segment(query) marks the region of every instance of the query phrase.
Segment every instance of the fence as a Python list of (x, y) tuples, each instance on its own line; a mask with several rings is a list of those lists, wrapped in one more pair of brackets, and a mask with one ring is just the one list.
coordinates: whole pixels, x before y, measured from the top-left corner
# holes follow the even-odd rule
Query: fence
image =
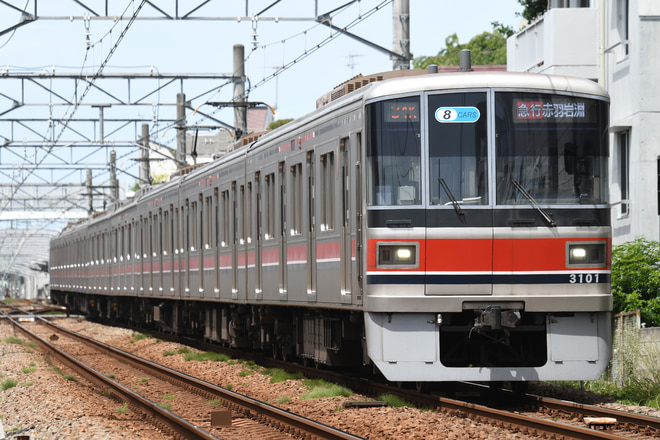
[(639, 309), (638, 311), (616, 314), (613, 321), (612, 357), (609, 368), (609, 377), (611, 381), (615, 381), (622, 385), (633, 379), (642, 377), (655, 378), (660, 375), (660, 327), (647, 328), (643, 327)]

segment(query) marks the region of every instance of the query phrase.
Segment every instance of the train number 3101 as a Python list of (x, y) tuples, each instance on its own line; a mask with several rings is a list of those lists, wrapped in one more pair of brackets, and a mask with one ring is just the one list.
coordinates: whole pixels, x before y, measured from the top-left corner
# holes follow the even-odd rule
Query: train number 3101
[(599, 274), (594, 274), (588, 273), (584, 274), (582, 273), (576, 274), (574, 273), (569, 275), (569, 282), (572, 284), (582, 284), (599, 283)]

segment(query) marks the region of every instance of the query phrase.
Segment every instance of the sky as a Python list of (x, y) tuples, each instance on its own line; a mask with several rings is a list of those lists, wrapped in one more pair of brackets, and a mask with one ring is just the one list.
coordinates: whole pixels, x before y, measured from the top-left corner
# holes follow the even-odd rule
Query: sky
[[(174, 0), (152, 0), (140, 9), (141, 0), (51, 0), (47, 2), (32, 0), (0, 1), (0, 32), (19, 23), (23, 6), (43, 18), (0, 35), (0, 141), (9, 138), (34, 147), (25, 150), (26, 160), (37, 163), (52, 144), (39, 139), (59, 139), (59, 144), (53, 151), (61, 157), (44, 159), (45, 163), (70, 161), (104, 168), (108, 162), (109, 148), (83, 152), (66, 146), (85, 139), (100, 140), (98, 125), (87, 124), (91, 133), (76, 132), (48, 122), (49, 118), (66, 120), (74, 113), (76, 119), (99, 120), (98, 105), (114, 101), (93, 86), (86, 94), (83, 82), (76, 88), (71, 80), (48, 79), (49, 72), (94, 75), (103, 67), (103, 73), (127, 74), (155, 72), (163, 74), (233, 74), (233, 45), (243, 44), (250, 101), (264, 102), (276, 109), (275, 119), (298, 118), (314, 110), (318, 98), (352, 77), (392, 70), (392, 60), (384, 53), (314, 22), (311, 18), (332, 11), (333, 24), (341, 28), (354, 24), (348, 31), (385, 49), (392, 50), (392, 2), (388, 0), (212, 0), (178, 0), (179, 17), (199, 6), (191, 16), (194, 20), (154, 20), (162, 16), (153, 5), (172, 16), (177, 14)], [(445, 45), (445, 39), (456, 32), (461, 43), (466, 43), (474, 36), (491, 29), (494, 20), (517, 30), (523, 8), (516, 0), (410, 0), (410, 45), (413, 56), (436, 55)], [(121, 197), (134, 185), (139, 174), (138, 150), (130, 146), (141, 137), (141, 123), (112, 126), (112, 119), (150, 120), (150, 140), (176, 149), (176, 132), (168, 121), (176, 120), (176, 94), (181, 91), (181, 84), (173, 83), (150, 95), (139, 108), (114, 104), (104, 109), (106, 145), (127, 145), (128, 152), (117, 151)], [(233, 109), (217, 110), (206, 102), (232, 100), (233, 87), (223, 80), (185, 84), (186, 98), (198, 113), (186, 110), (186, 126), (234, 124)], [(61, 169), (56, 177), (29, 174), (26, 181), (85, 182), (84, 170), (81, 166), (75, 175)], [(17, 79), (2, 79), (4, 73), (44, 73), (38, 81), (26, 82), (26, 91), (19, 90)], [(84, 19), (92, 16), (83, 5), (102, 15), (116, 16), (130, 17), (139, 10), (137, 20)], [(3, 124), (2, 118), (40, 118), (42, 122), (25, 126)], [(94, 185), (108, 185), (109, 174), (106, 168), (94, 175)], [(144, 82), (135, 81), (129, 86), (132, 98), (145, 93)], [(17, 165), (12, 176), (0, 175), (0, 182), (8, 178), (20, 181), (25, 172)], [(2, 149), (0, 153), (0, 162), (17, 162), (16, 157)], [(266, 9), (260, 17), (281, 17), (276, 20), (235, 19), (239, 17), (253, 17)], [(114, 90), (105, 83), (108, 91), (119, 96), (126, 91), (125, 82)], [(74, 102), (74, 95), (82, 105), (76, 107), (60, 105), (65, 97)], [(12, 109), (13, 100), (40, 104)], [(61, 98), (47, 91), (58, 86)], [(54, 21), (45, 17), (71, 17)], [(273, 76), (283, 65), (290, 67)]]
[[(251, 88), (249, 100), (266, 102), (277, 109), (277, 116), (281, 118), (296, 118), (314, 110), (316, 99), (339, 84), (360, 73), (369, 74), (393, 69), (389, 56), (345, 36), (338, 36), (273, 79), (266, 81), (277, 69), (310, 52), (332, 33), (329, 29), (311, 21), (287, 21), (283, 19), (276, 23), (269, 21), (193, 21), (135, 20), (108, 61), (105, 72), (145, 72), (152, 67), (162, 73), (232, 73), (233, 45), (243, 44), (247, 59), (246, 70)], [(93, 73), (107, 57), (120, 32), (118, 27), (90, 50), (86, 51), (86, 31), (92, 42), (98, 42), (114, 23), (108, 20), (91, 20), (86, 24), (83, 19), (65, 20), (38, 20), (0, 37), (0, 67), (41, 69), (55, 66), (58, 71), (78, 72), (84, 70)], [(517, 30), (522, 7), (517, 0), (410, 0), (410, 45), (413, 56), (435, 55), (443, 48), (446, 37), (456, 32), (462, 44), (481, 32), (492, 30), (491, 22), (498, 21)], [(392, 4), (381, 0), (361, 0), (336, 14), (333, 23), (343, 28), (360, 16), (367, 16), (349, 31), (387, 49), (392, 49)], [(265, 17), (312, 17), (316, 14), (330, 11), (350, 1), (320, 0), (316, 1), (282, 0), (261, 15)], [(273, 4), (274, 0), (236, 0), (232, 3), (215, 1), (199, 9), (197, 16), (229, 17), (246, 16), (246, 9), (250, 16)], [(72, 1), (66, 0), (38, 2), (40, 16), (55, 15), (82, 15), (86, 12)], [(0, 6), (0, 28), (4, 29), (17, 21), (19, 16), (11, 9)], [(209, 101), (231, 100), (231, 87), (224, 87), (213, 96), (205, 96)], [(129, 4), (129, 13), (137, 7), (128, 0), (111, 2), (115, 14)], [(105, 2), (100, 0), (85, 0), (84, 4), (102, 12)], [(180, 0), (180, 13), (204, 2)], [(154, 16), (156, 12), (147, 4), (140, 12), (141, 17)], [(172, 2), (154, 1), (167, 12), (174, 11)], [(175, 102), (175, 96), (161, 96), (162, 100)], [(25, 1), (14, 0), (15, 4), (22, 8)], [(372, 9), (379, 5), (380, 9), (371, 15)], [(30, 10), (35, 0), (28, 0)]]

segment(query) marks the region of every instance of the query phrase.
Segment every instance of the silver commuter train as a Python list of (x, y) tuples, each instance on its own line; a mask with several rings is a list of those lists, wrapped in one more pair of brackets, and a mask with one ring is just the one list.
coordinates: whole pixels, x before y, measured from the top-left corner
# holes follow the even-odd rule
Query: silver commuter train
[(64, 230), (51, 244), (51, 294), (54, 301), (76, 311), (242, 347), (269, 350), (275, 355), (330, 365), (375, 365), (389, 381), (514, 381), (596, 379), (610, 359), (612, 298), (610, 292), (611, 231), (608, 198), (608, 95), (591, 80), (521, 73), (469, 72), (411, 76), (370, 83), (186, 175), (143, 191), (134, 198)]

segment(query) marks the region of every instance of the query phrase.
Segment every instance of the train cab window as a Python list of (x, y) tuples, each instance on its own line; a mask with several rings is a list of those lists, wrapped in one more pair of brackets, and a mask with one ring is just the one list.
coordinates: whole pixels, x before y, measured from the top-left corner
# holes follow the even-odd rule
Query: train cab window
[(556, 204), (560, 205), (581, 204), (602, 204), (608, 201), (608, 176), (607, 172), (608, 140), (607, 102), (579, 97), (533, 93), (496, 93), (495, 105), (496, 113), (496, 185), (497, 203), (503, 205)]
[(456, 202), (462, 205), (488, 205), (487, 174), (488, 121), (487, 114), (487, 99), (485, 91), (472, 93), (456, 93), (431, 95), (428, 102), (429, 150), (429, 176), (430, 204), (435, 205), (451, 205)]
[(367, 119), (369, 134), (367, 149), (367, 176), (368, 182), (367, 203), (372, 206), (415, 205), (421, 204), (421, 141), (419, 109), (420, 97), (407, 97), (372, 103), (367, 108), (368, 114)]

